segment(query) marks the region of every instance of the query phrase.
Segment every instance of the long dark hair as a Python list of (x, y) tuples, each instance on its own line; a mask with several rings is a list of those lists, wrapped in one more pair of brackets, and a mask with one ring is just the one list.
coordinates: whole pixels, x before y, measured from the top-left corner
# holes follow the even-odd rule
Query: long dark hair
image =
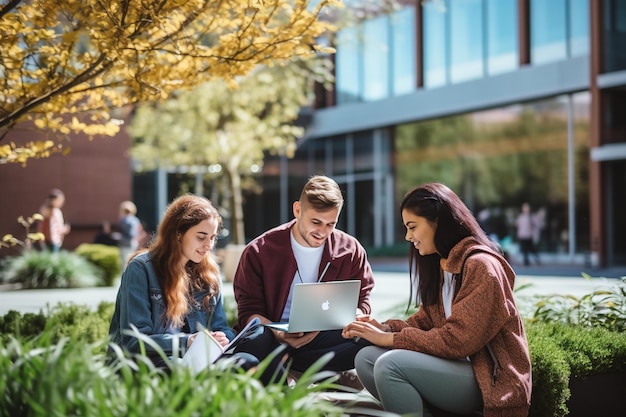
[(440, 183), (428, 183), (415, 188), (406, 194), (400, 206), (401, 213), (405, 210), (437, 224), (433, 242), (438, 253), (422, 256), (414, 246), (410, 244), (409, 255), (409, 264), (411, 276), (411, 283), (417, 281), (416, 303), (420, 301), (425, 305), (435, 304), (438, 300), (441, 276), (440, 259), (447, 258), (453, 247), (466, 237), (472, 236), (480, 243), (496, 249), (493, 243), (484, 232), (472, 213), (457, 195), (448, 187)]

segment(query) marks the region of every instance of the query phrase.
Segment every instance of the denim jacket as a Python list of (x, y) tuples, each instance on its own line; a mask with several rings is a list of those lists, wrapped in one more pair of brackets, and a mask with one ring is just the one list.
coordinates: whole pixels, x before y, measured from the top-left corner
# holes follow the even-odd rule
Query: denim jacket
[[(186, 349), (189, 336), (196, 331), (199, 324), (212, 331), (223, 331), (230, 341), (234, 336), (234, 332), (228, 325), (221, 292), (210, 300), (211, 311), (205, 310), (202, 306), (202, 300), (207, 295), (207, 291), (198, 291), (193, 294), (194, 301), (185, 317), (189, 327), (188, 332), (184, 332), (182, 328), (174, 328), (165, 318), (165, 301), (151, 259), (150, 253), (146, 252), (133, 258), (122, 275), (120, 287), (117, 295), (115, 307), (109, 330), (109, 335), (112, 342), (131, 352), (140, 353), (140, 344), (137, 337), (123, 333), (133, 324), (142, 334), (148, 335), (167, 355), (172, 356), (174, 340), (178, 338), (178, 345), (183, 353)], [(146, 344), (146, 352), (154, 352), (153, 348)]]

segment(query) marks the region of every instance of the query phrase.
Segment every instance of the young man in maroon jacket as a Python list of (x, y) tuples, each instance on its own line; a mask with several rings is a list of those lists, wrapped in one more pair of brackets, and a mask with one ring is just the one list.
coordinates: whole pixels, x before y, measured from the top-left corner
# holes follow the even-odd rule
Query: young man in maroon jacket
[[(355, 238), (335, 228), (343, 205), (343, 196), (337, 183), (327, 176), (314, 176), (305, 185), (298, 200), (293, 203), (294, 219), (262, 234), (247, 245), (241, 257), (234, 279), (234, 292), (238, 307), (238, 324), (235, 329), (242, 329), (251, 319), (258, 318), (262, 324), (288, 320), (294, 284), (322, 281), (332, 281), (358, 279), (361, 283), (357, 314), (369, 314), (371, 310), (369, 299), (374, 283), (372, 272), (365, 250)], [(339, 383), (359, 387), (358, 381), (350, 371), (354, 368), (354, 356), (367, 342), (343, 338), (340, 330), (299, 333), (289, 333), (263, 327), (262, 333), (254, 339), (254, 354), (264, 358), (281, 345), (286, 346), (291, 371), (303, 372), (327, 352), (334, 352), (333, 356), (324, 369), (341, 372)], [(282, 356), (276, 360), (285, 360)]]

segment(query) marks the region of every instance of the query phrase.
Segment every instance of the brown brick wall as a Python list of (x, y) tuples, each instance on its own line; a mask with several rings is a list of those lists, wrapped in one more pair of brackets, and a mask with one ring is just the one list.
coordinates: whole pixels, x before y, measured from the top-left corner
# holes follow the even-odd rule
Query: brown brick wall
[[(66, 221), (71, 225), (72, 231), (66, 238), (63, 248), (72, 249), (84, 242), (91, 242), (101, 222), (106, 219), (114, 225), (117, 219), (119, 202), (132, 198), (132, 172), (129, 154), (130, 140), (122, 126), (122, 131), (115, 137), (96, 138), (91, 141), (85, 136), (74, 136), (67, 143), (71, 150), (66, 156), (55, 154), (48, 158), (29, 161), (26, 167), (14, 164), (0, 165), (0, 238), (9, 232), (21, 239), (25, 236), (23, 229), (15, 221), (20, 215), (29, 216), (38, 211), (50, 189), (59, 188), (66, 194), (66, 201), (63, 210)], [(17, 143), (33, 139), (33, 131), (14, 132), (4, 142), (13, 141)], [(0, 249), (0, 258), (17, 252), (13, 250)]]

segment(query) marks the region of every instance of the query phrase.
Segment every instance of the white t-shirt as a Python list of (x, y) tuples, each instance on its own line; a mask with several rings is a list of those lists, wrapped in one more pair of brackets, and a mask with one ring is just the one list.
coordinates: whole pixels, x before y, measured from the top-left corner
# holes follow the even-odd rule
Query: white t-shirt
[(443, 276), (442, 297), (444, 309), (445, 317), (448, 318), (451, 314), (451, 307), (454, 296), (455, 285), (455, 281), (451, 272), (443, 271)]
[(290, 291), (281, 317), (281, 321), (288, 321), (291, 308), (293, 292), (293, 288), (296, 283), (312, 283), (317, 282), (319, 267), (324, 248), (324, 245), (315, 248), (303, 246), (297, 242), (292, 232), (290, 232), (291, 247), (295, 257), (297, 265), (297, 270), (292, 281)]

